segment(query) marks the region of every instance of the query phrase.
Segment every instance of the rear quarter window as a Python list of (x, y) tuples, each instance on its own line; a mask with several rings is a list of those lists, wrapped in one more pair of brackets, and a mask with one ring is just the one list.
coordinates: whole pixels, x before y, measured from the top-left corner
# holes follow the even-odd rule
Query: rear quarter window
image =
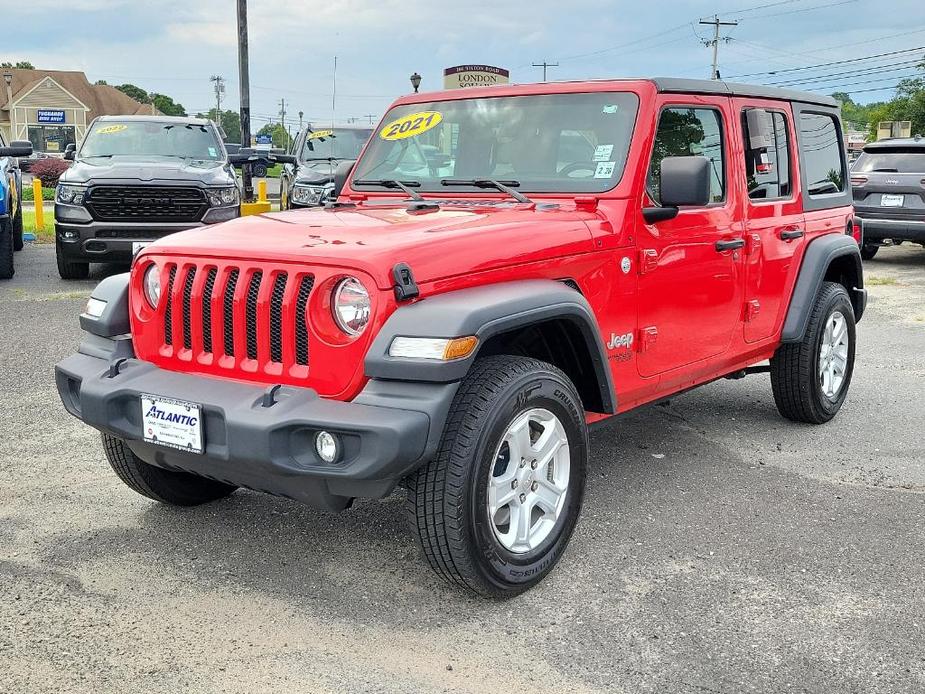
[(802, 112), (799, 118), (800, 146), (801, 155), (808, 196), (813, 197), (841, 193), (846, 190), (846, 179), (841, 148), (841, 141), (838, 124), (834, 116), (820, 113)]

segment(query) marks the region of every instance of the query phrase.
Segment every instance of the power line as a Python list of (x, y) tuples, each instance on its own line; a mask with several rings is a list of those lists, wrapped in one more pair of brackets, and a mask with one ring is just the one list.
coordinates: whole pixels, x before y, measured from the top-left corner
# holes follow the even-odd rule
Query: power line
[(831, 73), (820, 75), (803, 77), (798, 79), (787, 80), (779, 82), (768, 82), (767, 85), (780, 86), (791, 86), (796, 84), (811, 83), (823, 81), (830, 81), (834, 78), (839, 79), (851, 78), (886, 72), (890, 72), (907, 69), (915, 66), (921, 62), (918, 58), (914, 60), (904, 61), (888, 66), (879, 66)]
[(766, 75), (776, 75), (782, 73), (786, 73), (845, 64), (871, 60), (877, 58), (887, 57), (917, 51), (925, 50), (925, 45), (913, 48), (894, 51), (856, 58), (834, 61), (813, 65), (790, 68), (762, 72), (739, 74), (734, 77), (748, 77)]
[(541, 63), (532, 63), (532, 67), (543, 67), (543, 80), (544, 84), (547, 80), (547, 68), (552, 67), (559, 67), (559, 62), (552, 63), (546, 62), (545, 60)]

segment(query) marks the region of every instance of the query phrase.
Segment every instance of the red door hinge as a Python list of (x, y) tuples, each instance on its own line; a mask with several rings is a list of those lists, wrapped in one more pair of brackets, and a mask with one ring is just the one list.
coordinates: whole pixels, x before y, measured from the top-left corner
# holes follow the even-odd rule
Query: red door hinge
[(655, 249), (641, 249), (639, 252), (639, 257), (638, 270), (639, 274), (645, 274), (655, 270), (658, 265), (658, 251)]
[(648, 326), (640, 330), (640, 335), (638, 351), (642, 352), (646, 351), (649, 347), (657, 341), (658, 333), (658, 329), (654, 326)]
[(756, 318), (760, 311), (761, 306), (759, 300), (751, 300), (746, 302), (745, 307), (744, 318), (745, 322), (749, 322)]
[(753, 254), (759, 250), (761, 246), (761, 237), (757, 234), (750, 234), (746, 236), (746, 245), (745, 252), (747, 256)]

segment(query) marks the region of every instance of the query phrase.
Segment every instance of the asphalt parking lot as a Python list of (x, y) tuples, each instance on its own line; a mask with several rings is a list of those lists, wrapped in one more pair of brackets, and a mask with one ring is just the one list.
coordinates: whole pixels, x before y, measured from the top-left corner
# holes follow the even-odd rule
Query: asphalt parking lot
[(96, 434), (64, 413), (54, 388), (51, 365), (74, 350), (80, 337), (76, 319), (94, 282), (66, 283), (57, 279), (52, 246), (29, 246), (17, 258), (17, 277), (0, 288), (0, 692), (17, 692), (526, 691), (701, 692), (920, 692), (925, 690), (925, 458), (921, 419), (925, 398), (925, 250), (906, 246), (883, 250), (866, 267), (872, 302), (859, 328), (858, 362), (849, 398), (838, 419), (822, 427), (794, 425), (777, 416), (766, 375), (720, 382), (631, 415), (592, 434), (592, 473), (583, 517), (563, 562), (541, 586), (506, 604), (472, 600), (441, 584), (418, 557), (396, 496), (334, 515), (247, 491), (202, 508), (179, 510), (160, 506), (128, 491), (109, 470)]

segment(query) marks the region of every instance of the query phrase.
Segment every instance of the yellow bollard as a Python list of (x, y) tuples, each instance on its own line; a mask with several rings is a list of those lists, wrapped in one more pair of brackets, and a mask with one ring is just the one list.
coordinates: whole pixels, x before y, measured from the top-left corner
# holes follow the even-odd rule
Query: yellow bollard
[(257, 201), (249, 203), (243, 201), (240, 206), (240, 212), (241, 216), (261, 214), (267, 213), (271, 211), (271, 204), (267, 197), (267, 184), (265, 179), (260, 179), (257, 183)]
[(33, 193), (35, 205), (35, 225), (36, 231), (44, 231), (44, 216), (42, 190), (42, 184), (40, 179), (34, 178), (32, 183), (33, 187)]
[(267, 196), (267, 184), (266, 179), (260, 179), (257, 184), (258, 196), (258, 202), (264, 203), (268, 201)]

